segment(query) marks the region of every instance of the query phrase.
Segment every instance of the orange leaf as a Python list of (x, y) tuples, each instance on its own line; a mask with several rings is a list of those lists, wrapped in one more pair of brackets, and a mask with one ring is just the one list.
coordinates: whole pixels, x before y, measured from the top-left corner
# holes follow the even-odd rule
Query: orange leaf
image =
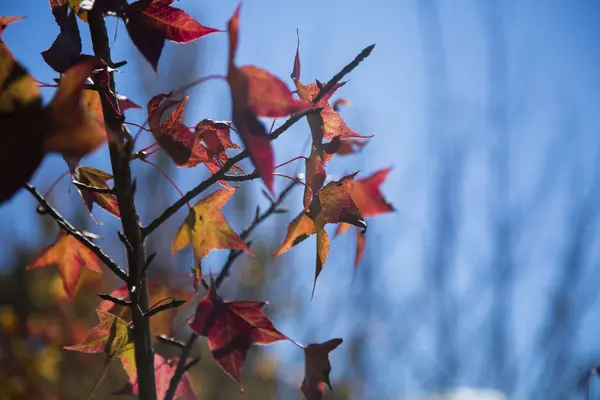
[(213, 285), (199, 303), (195, 314), (190, 323), (190, 328), (200, 335), (207, 337), (209, 346), (214, 358), (222, 369), (242, 386), (240, 373), (247, 351), (252, 344), (260, 344), (264, 345), (287, 339), (287, 337), (278, 331), (262, 310), (266, 303), (254, 301), (224, 301), (217, 293)]
[(55, 131), (47, 137), (45, 144), (46, 151), (56, 151), (67, 157), (80, 158), (93, 151), (106, 141), (106, 133), (99, 94), (95, 91), (83, 90), (86, 80), (91, 74), (97, 60), (92, 58), (68, 69), (62, 76), (58, 90), (48, 107), (49, 114), (56, 127)]
[(58, 236), (57, 240), (51, 245), (35, 260), (26, 268), (28, 269), (44, 267), (50, 265), (56, 265), (59, 269), (65, 291), (71, 300), (73, 298), (77, 284), (81, 275), (81, 268), (85, 266), (96, 272), (101, 273), (100, 262), (95, 254), (81, 243), (73, 236), (61, 231)]
[(236, 187), (231, 189), (222, 189), (215, 192), (205, 198), (198, 201), (190, 210), (188, 216), (177, 232), (172, 244), (172, 254), (186, 247), (191, 243), (194, 249), (194, 254), (197, 262), (195, 264), (207, 255), (211, 250), (218, 249), (239, 249), (253, 255), (252, 251), (248, 248), (246, 244), (230, 226), (221, 211), (222, 206), (228, 201), (235, 191)]
[(350, 193), (355, 173), (344, 177), (338, 181), (330, 182), (318, 192), (317, 196), (313, 197), (308, 213), (304, 211), (290, 223), (286, 237), (274, 257), (276, 257), (315, 233), (317, 233), (317, 251), (315, 277), (313, 288), (313, 294), (316, 285), (316, 281), (327, 259), (329, 248), (329, 238), (324, 228), (325, 224), (344, 222), (366, 229), (366, 224), (357, 207), (352, 200)]
[(283, 242), (273, 257), (277, 257), (286, 252), (315, 233), (316, 233), (316, 229), (314, 221), (310, 218), (306, 212), (303, 212), (295, 218), (288, 226), (287, 234)]
[[(97, 309), (96, 312), (100, 321), (100, 323), (93, 328), (83, 342), (79, 344), (68, 346), (64, 346), (65, 349), (75, 351), (86, 353), (100, 353), (109, 351), (107, 355), (119, 353), (125, 349), (129, 341), (128, 330), (128, 323), (117, 316), (101, 310)], [(110, 349), (106, 349), (108, 344), (110, 344)]]
[[(92, 212), (93, 202), (97, 203), (102, 208), (118, 218), (120, 218), (120, 214), (116, 197), (113, 194), (99, 193), (76, 187), (90, 213)], [(101, 170), (91, 167), (86, 167), (78, 166), (75, 170), (73, 177), (78, 181), (87, 185), (100, 188), (110, 189), (107, 183), (108, 180), (112, 180), (113, 176)]]

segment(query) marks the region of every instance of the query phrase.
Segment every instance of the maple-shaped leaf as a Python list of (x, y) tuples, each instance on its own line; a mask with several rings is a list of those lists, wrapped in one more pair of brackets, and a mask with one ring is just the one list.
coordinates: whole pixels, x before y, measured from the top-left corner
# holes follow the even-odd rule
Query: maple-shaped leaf
[(84, 266), (96, 272), (101, 273), (100, 262), (96, 255), (74, 237), (60, 230), (57, 240), (43, 251), (41, 255), (30, 264), (27, 269), (44, 267), (50, 265), (56, 265), (59, 269), (65, 291), (71, 300), (73, 298), (77, 284), (81, 275), (81, 268)]
[(313, 296), (317, 279), (327, 259), (330, 246), (328, 235), (324, 228), (325, 224), (345, 222), (366, 230), (366, 224), (356, 204), (352, 201), (351, 194), (352, 183), (356, 173), (346, 176), (337, 181), (333, 181), (324, 186), (313, 199), (308, 212), (304, 211), (290, 223), (286, 237), (273, 257), (277, 257), (316, 232), (317, 236), (317, 251), (315, 277), (313, 288)]
[[(339, 114), (331, 106), (328, 101), (335, 91), (345, 83), (338, 83), (321, 99), (314, 105), (315, 109), (321, 106), (322, 110), (320, 114), (323, 120), (323, 136), (325, 140), (330, 141), (335, 137), (346, 138), (354, 137), (355, 138), (368, 138), (373, 137), (361, 135), (349, 128)], [(295, 81), (296, 88), (301, 99), (311, 101), (319, 93), (320, 89), (316, 83), (312, 83), (306, 86), (298, 81)], [(308, 116), (309, 120), (309, 125), (313, 128), (310, 121), (310, 116)], [(325, 86), (326, 82), (321, 85)]]
[[(168, 94), (158, 94), (151, 99), (147, 106), (150, 130), (160, 147), (165, 150), (168, 154), (178, 166), (190, 166), (188, 163), (193, 154), (194, 160), (202, 158), (201, 149), (194, 149), (196, 141), (190, 130), (183, 122), (184, 111), (185, 105), (189, 98), (188, 96), (181, 100), (176, 100), (170, 99)], [(175, 105), (175, 108), (168, 114), (166, 119), (161, 124), (161, 118), (167, 109)]]
[(336, 338), (323, 343), (310, 344), (304, 348), (305, 354), (305, 376), (302, 383), (301, 388), (307, 400), (315, 400), (323, 398), (323, 383), (327, 385), (331, 390), (331, 385), (329, 376), (331, 371), (331, 365), (329, 359), (329, 353), (338, 347), (344, 341), (340, 338)]
[(252, 344), (266, 345), (288, 338), (277, 330), (262, 310), (266, 304), (265, 302), (251, 301), (224, 301), (218, 294), (212, 284), (205, 297), (200, 300), (196, 312), (190, 322), (190, 328), (200, 335), (207, 337), (209, 346), (214, 358), (222, 369), (242, 386), (240, 373), (247, 351)]
[(215, 156), (223, 152), (227, 149), (239, 149), (240, 147), (232, 142), (230, 135), (231, 128), (229, 123), (204, 119), (197, 124), (195, 128), (195, 133), (199, 139), (205, 143), (208, 150)]
[(46, 138), (45, 145), (46, 151), (55, 151), (60, 153), (64, 156), (75, 157), (82, 157), (93, 151), (107, 140), (103, 117), (100, 116), (101, 104), (98, 92), (89, 90), (83, 90), (86, 80), (91, 74), (96, 63), (96, 59), (92, 58), (78, 64), (70, 68), (62, 75), (58, 89), (48, 108), (49, 113), (56, 127), (55, 131)]
[(173, 254), (192, 244), (196, 261), (195, 265), (212, 250), (217, 249), (235, 249), (242, 250), (252, 255), (253, 254), (244, 241), (230, 226), (221, 211), (222, 206), (229, 200), (237, 188), (221, 189), (198, 201), (190, 210), (186, 219), (179, 229), (172, 243), (172, 252)]
[[(392, 168), (387, 168), (374, 173), (369, 177), (354, 181), (351, 191), (351, 195), (352, 199), (359, 209), (363, 217), (372, 217), (383, 213), (395, 211), (393, 207), (385, 198), (381, 191), (380, 187), (387, 177)], [(363, 234), (358, 229), (356, 233), (357, 239), (357, 247), (354, 266), (358, 266), (362, 258), (366, 244), (366, 240)], [(350, 228), (350, 225), (346, 223), (340, 223), (336, 231), (336, 235), (342, 234)]]
[(60, 32), (50, 48), (42, 53), (42, 56), (48, 65), (58, 72), (63, 73), (69, 68), (77, 63), (80, 59), (80, 55), (82, 48), (81, 39), (76, 16), (74, 11), (68, 12), (69, 8), (67, 3), (52, 9), (56, 21), (60, 28)]
[[(102, 208), (118, 218), (120, 218), (120, 216), (117, 199), (114, 194), (104, 193), (98, 193), (91, 190), (83, 189), (76, 187), (90, 213), (92, 212), (93, 203), (97, 203)], [(111, 189), (107, 182), (113, 179), (113, 176), (101, 170), (91, 167), (85, 167), (79, 166), (75, 168), (73, 176), (74, 180), (89, 186), (98, 188)]]
[(141, 0), (133, 3), (127, 8), (124, 18), (128, 32), (134, 44), (142, 54), (150, 62), (155, 72), (166, 38), (176, 43), (188, 43), (214, 32), (219, 32), (219, 30), (201, 25), (187, 13), (180, 9), (171, 6), (169, 1), (147, 1)]
[[(154, 358), (154, 366), (156, 389), (156, 399), (164, 399), (167, 393), (172, 378), (176, 371), (178, 362), (178, 358), (167, 359), (155, 353)], [(133, 348), (127, 353), (123, 354), (121, 360), (124, 368), (128, 374), (129, 380), (123, 388), (113, 394), (126, 395), (139, 395), (139, 388), (136, 370), (129, 365), (133, 361)], [(174, 395), (174, 399), (184, 398), (188, 400), (196, 400), (197, 398), (193, 392), (187, 371), (182, 377), (178, 385)]]
[(94, 353), (117, 354), (124, 350), (129, 342), (128, 323), (117, 316), (102, 310), (97, 309), (96, 312), (100, 322), (90, 332), (86, 338), (82, 343), (68, 346), (64, 346), (65, 349), (75, 351), (86, 353)]

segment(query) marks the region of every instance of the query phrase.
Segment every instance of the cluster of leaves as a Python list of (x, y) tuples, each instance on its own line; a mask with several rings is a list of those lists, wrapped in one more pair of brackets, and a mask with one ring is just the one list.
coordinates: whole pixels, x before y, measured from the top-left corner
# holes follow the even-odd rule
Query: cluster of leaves
[[(194, 257), (194, 291), (202, 284), (207, 290), (188, 323), (195, 335), (206, 337), (214, 359), (224, 371), (241, 385), (241, 369), (250, 345), (267, 345), (285, 339), (304, 349), (306, 363), (305, 376), (300, 388), (308, 399), (322, 398), (325, 383), (330, 387), (328, 354), (343, 342), (339, 339), (303, 346), (278, 331), (263, 311), (264, 301), (224, 301), (216, 291), (223, 276), (207, 285), (202, 275), (202, 261), (212, 250), (227, 249), (231, 251), (226, 271), (241, 252), (253, 253), (245, 239), (256, 224), (276, 211), (287, 189), (265, 214), (256, 217), (250, 228), (240, 235), (231, 227), (220, 209), (237, 191), (227, 183), (261, 178), (271, 193), (275, 193), (274, 183), (275, 159), (271, 141), (305, 115), (311, 132), (310, 154), (305, 157), (305, 175), (303, 205), (288, 227), (286, 236), (273, 257), (278, 256), (315, 234), (317, 246), (313, 296), (318, 276), (326, 264), (331, 242), (324, 226), (337, 223), (336, 235), (356, 226), (357, 244), (355, 266), (359, 265), (365, 246), (366, 218), (394, 210), (379, 190), (391, 169), (383, 169), (364, 179), (355, 179), (358, 172), (327, 182), (327, 164), (331, 157), (352, 154), (364, 147), (371, 136), (361, 135), (349, 128), (337, 110), (344, 100), (329, 104), (333, 93), (346, 83), (340, 80), (370, 54), (373, 46), (368, 47), (350, 64), (328, 82), (301, 83), (299, 41), (291, 75), (296, 91), (292, 92), (281, 79), (254, 65), (238, 66), (234, 62), (239, 39), (240, 6), (227, 24), (229, 47), (226, 79), (231, 90), (232, 122), (202, 119), (192, 130), (183, 120), (187, 97), (181, 97), (181, 90), (156, 95), (147, 102), (147, 124), (156, 144), (132, 154), (131, 161), (146, 161), (155, 151), (164, 150), (177, 166), (191, 168), (203, 164), (213, 174), (146, 227), (144, 233), (148, 234), (190, 200), (218, 181), (222, 187), (189, 206), (189, 212), (172, 240), (172, 253), (177, 252), (192, 244)], [(49, 0), (60, 34), (42, 57), (60, 76), (54, 98), (47, 106), (43, 106), (36, 81), (14, 58), (0, 38), (0, 142), (2, 166), (18, 172), (2, 179), (0, 201), (6, 201), (28, 180), (48, 152), (61, 153), (68, 164), (72, 180), (90, 213), (94, 203), (117, 218), (121, 217), (118, 200), (109, 183), (113, 176), (96, 168), (79, 165), (82, 158), (116, 136), (105, 126), (104, 117), (108, 106), (124, 122), (124, 109), (140, 107), (124, 98), (115, 96), (112, 73), (117, 66), (112, 61), (83, 54), (77, 16), (85, 22), (91, 9), (123, 19), (133, 43), (156, 70), (165, 40), (186, 43), (220, 30), (203, 26), (182, 10), (172, 6), (172, 0), (140, 0), (130, 4), (124, 0), (69, 1)], [(130, 288), (126, 282), (123, 286), (102, 297), (97, 313), (100, 322), (80, 344), (65, 347), (74, 351), (105, 354), (106, 362), (118, 357), (130, 379), (120, 394), (137, 394), (139, 390), (131, 331)], [(104, 264), (123, 279), (123, 272), (93, 244), (94, 236), (77, 231), (39, 196), (45, 211), (49, 210), (61, 227), (58, 238), (28, 268), (58, 265), (66, 295), (73, 300), (83, 266), (100, 273)], [(154, 358), (158, 397), (179, 396), (194, 398), (186, 371), (193, 363), (186, 364), (188, 346), (182, 346), (184, 353), (177, 359)], [(146, 314), (157, 338), (164, 338), (171, 334), (170, 325), (175, 308), (193, 297), (187, 292), (171, 292), (157, 282), (147, 285), (152, 307)], [(268, 133), (260, 118), (279, 118), (292, 116), (275, 131)], [(257, 170), (247, 175), (237, 163), (248, 156)], [(230, 137), (234, 126), (244, 149), (231, 157), (228, 151), (241, 149)], [(9, 24), (19, 19), (11, 17), (0, 17), (0, 33)]]

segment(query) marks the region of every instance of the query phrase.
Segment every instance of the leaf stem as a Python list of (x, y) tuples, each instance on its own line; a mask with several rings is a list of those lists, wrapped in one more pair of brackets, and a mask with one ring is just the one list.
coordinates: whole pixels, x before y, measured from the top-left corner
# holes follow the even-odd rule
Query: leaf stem
[[(182, 198), (185, 197), (183, 193), (176, 184), (162, 168), (156, 164), (146, 159), (142, 159), (141, 161), (148, 164), (152, 166), (168, 180), (171, 185), (172, 185)], [(192, 208), (188, 201), (187, 203), (186, 201), (187, 206), (191, 209)]]
[(218, 79), (227, 80), (226, 76), (215, 74), (211, 75), (210, 75), (200, 78), (189, 83), (184, 85), (171, 93), (171, 97), (178, 96), (184, 93), (191, 88), (195, 86), (210, 80)]
[(71, 171), (68, 170), (64, 172), (56, 179), (55, 180), (46, 191), (43, 196), (44, 197), (48, 197), (50, 194), (61, 180)]
[(298, 156), (285, 162), (274, 167), (274, 169), (277, 169), (288, 164), (292, 162), (300, 159), (304, 159), (306, 161), (308, 158), (304, 156)]

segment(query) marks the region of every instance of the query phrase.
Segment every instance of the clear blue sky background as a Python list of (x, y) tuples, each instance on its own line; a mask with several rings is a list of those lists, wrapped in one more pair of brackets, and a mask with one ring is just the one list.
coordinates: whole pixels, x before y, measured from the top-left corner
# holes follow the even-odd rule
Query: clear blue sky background
[[(301, 296), (302, 313), (280, 316), (282, 329), (303, 342), (350, 336), (361, 329), (343, 304), (355, 304), (360, 296), (372, 296), (377, 305), (370, 315), (370, 369), (365, 378), (367, 398), (387, 399), (425, 391), (429, 386), (410, 363), (416, 361), (433, 369), (441, 368), (431, 342), (433, 331), (429, 279), (425, 268), (434, 245), (435, 179), (442, 153), (461, 160), (460, 179), (455, 182), (455, 241), (450, 256), (449, 292), (458, 305), (458, 347), (472, 353), (456, 384), (494, 386), (477, 375), (487, 361), (477, 337), (490, 305), (494, 242), (491, 233), (490, 205), (495, 204), (495, 181), (489, 166), (499, 130), (490, 116), (490, 68), (495, 62), (505, 66), (506, 81), (500, 101), (506, 111), (509, 185), (508, 202), (501, 206), (511, 220), (515, 220), (512, 253), (516, 282), (510, 297), (512, 347), (519, 380), (514, 390), (517, 398), (528, 398), (528, 381), (541, 363), (537, 333), (548, 313), (549, 300), (567, 250), (579, 199), (585, 199), (596, 174), (594, 168), (600, 124), (600, 3), (593, 1), (493, 1), (489, 0), (303, 1), (248, 0), (243, 3), (237, 65), (256, 64), (288, 81), (299, 31), (301, 39), (302, 81), (327, 80), (367, 45), (377, 43), (373, 55), (351, 74), (349, 83), (336, 94), (352, 102), (341, 112), (348, 125), (360, 133), (376, 136), (359, 156), (332, 161), (327, 172), (337, 176), (360, 169), (363, 176), (390, 165), (395, 168), (383, 189), (398, 212), (369, 221), (367, 260), (375, 293), (362, 292), (351, 281), (354, 237), (348, 234), (334, 242), (327, 267), (319, 279), (314, 302), (308, 302), (314, 271), (314, 241), (308, 241), (278, 261), (283, 279), (296, 281), (288, 295)], [(206, 74), (225, 73), (227, 34), (214, 34), (192, 45), (201, 61), (189, 67), (169, 57), (180, 54), (177, 44), (167, 43), (155, 77), (144, 60), (138, 59), (121, 23), (112, 58), (132, 60), (118, 79), (119, 92), (144, 105), (149, 95), (172, 89), (166, 83), (184, 82)], [(45, 1), (4, 1), (0, 6), (0, 15), (24, 15), (27, 19), (9, 27), (3, 37), (19, 61), (39, 80), (49, 81), (56, 75), (43, 61), (39, 53), (49, 47), (58, 31)], [(12, 264), (15, 245), (39, 248), (49, 241), (38, 232), (39, 221), (30, 196), (22, 192), (0, 208), (0, 266)], [(230, 119), (228, 89), (222, 82), (212, 82), (191, 93), (186, 119), (192, 124), (203, 118)], [(237, 1), (202, 2), (184, 0), (175, 2), (205, 25), (224, 29)], [(573, 358), (578, 362), (596, 353), (599, 313), (590, 311), (573, 334)], [(276, 159), (279, 163), (297, 155), (309, 132), (304, 121), (286, 133), (276, 146)], [(278, 242), (284, 235), (285, 225), (300, 208), (300, 195), (287, 202), (292, 212), (266, 225), (260, 233)], [(48, 156), (32, 181), (42, 189), (65, 169), (62, 159)], [(585, 237), (584, 276), (594, 280), (594, 265), (600, 250), (594, 229)], [(505, 57), (490, 49), (489, 25), (492, 15), (497, 15), (502, 26)], [(433, 54), (426, 37), (437, 12), (442, 51)], [(179, 171), (174, 175), (184, 191), (199, 182), (199, 171)], [(80, 200), (73, 193), (59, 205), (69, 216), (78, 210)], [(115, 220), (100, 211), (95, 214), (107, 224), (96, 229), (109, 235), (116, 229)], [(85, 164), (107, 168), (105, 150), (86, 159)], [(283, 364), (301, 361), (293, 351), (278, 345)], [(159, 232), (172, 232), (184, 216), (179, 214)], [(129, 113), (132, 121), (144, 122), (143, 110)], [(302, 324), (317, 325), (302, 337)], [(297, 368), (286, 378), (297, 384)], [(319, 313), (327, 307), (339, 307), (339, 312)], [(156, 214), (141, 212), (145, 223)], [(334, 369), (336, 379), (346, 372), (344, 368)], [(356, 280), (366, 278), (359, 269)], [(277, 242), (265, 250), (274, 251)], [(347, 353), (340, 352), (338, 363)]]

